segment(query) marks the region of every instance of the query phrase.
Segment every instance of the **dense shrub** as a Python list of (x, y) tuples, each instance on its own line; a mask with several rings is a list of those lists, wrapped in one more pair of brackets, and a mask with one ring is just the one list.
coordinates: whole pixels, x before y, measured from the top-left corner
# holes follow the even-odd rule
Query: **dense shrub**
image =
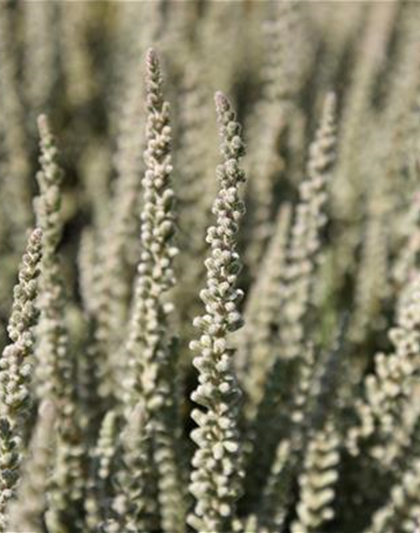
[(67, 2), (18, 0), (0, 3), (0, 489), (0, 532), (43, 533), (417, 533), (420, 514), (420, 7), (414, 2), (207, 1)]

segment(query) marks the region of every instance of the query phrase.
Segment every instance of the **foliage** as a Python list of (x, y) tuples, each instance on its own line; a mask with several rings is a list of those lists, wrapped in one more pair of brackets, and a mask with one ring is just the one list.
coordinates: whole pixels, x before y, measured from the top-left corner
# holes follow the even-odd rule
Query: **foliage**
[(302, 0), (217, 2), (213, 0), (118, 2), (13, 1), (0, 2), (0, 533), (417, 533), (420, 519), (420, 6), (414, 2), (306, 2)]

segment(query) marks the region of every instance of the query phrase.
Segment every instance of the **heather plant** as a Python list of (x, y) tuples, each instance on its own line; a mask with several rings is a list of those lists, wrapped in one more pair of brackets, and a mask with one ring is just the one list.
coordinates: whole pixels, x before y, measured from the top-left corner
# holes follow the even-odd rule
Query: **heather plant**
[(38, 312), (35, 303), (38, 291), (38, 285), (39, 265), (41, 257), (41, 231), (37, 229), (31, 233), (19, 273), (19, 281), (14, 290), (14, 297), (12, 311), (8, 327), (8, 334), (11, 342), (4, 349), (0, 362), (0, 396), (1, 400), (0, 421), (0, 436), (1, 458), (0, 529), (4, 530), (7, 523), (6, 508), (9, 501), (13, 497), (17, 482), (24, 451), (24, 426), (30, 400), (30, 379), (34, 362), (34, 329), (38, 316)]
[(42, 530), (42, 518), (47, 506), (46, 498), (48, 489), (49, 479), (45, 474), (50, 470), (54, 451), (55, 434), (54, 429), (56, 414), (53, 404), (46, 399), (39, 405), (39, 415), (28, 448), (28, 452), (22, 467), (22, 480), (19, 485), (15, 499), (10, 507), (9, 516), (9, 527), (11, 531), (22, 532)]
[(240, 126), (236, 121), (229, 102), (223, 94), (218, 91), (215, 98), (220, 129), (223, 164), (217, 167), (217, 175), (220, 185), (219, 192), (213, 205), (213, 212), (216, 217), (216, 224), (209, 227), (206, 239), (211, 247), (211, 256), (206, 259), (207, 277), (206, 287), (200, 294), (207, 313), (194, 320), (194, 325), (201, 330), (200, 340), (191, 342), (191, 348), (200, 352), (193, 362), (199, 373), (199, 384), (192, 395), (192, 400), (205, 410), (195, 408), (191, 414), (198, 426), (190, 436), (199, 446), (192, 461), (191, 490), (197, 501), (190, 523), (199, 531), (232, 531), (235, 527), (234, 520), (234, 505), (240, 494), (240, 482), (242, 475), (240, 460), (241, 456), (238, 427), (238, 409), (241, 392), (237, 384), (232, 359), (233, 352), (229, 347), (227, 334), (236, 330), (242, 325), (242, 318), (238, 310), (238, 305), (244, 293), (235, 287), (240, 269), (240, 258), (236, 251), (235, 237), (244, 207), (239, 197), (239, 186), (244, 180), (244, 172), (239, 166), (239, 160), (244, 154), (244, 148), (240, 133)]
[(1, 2), (0, 12), (0, 533), (417, 533), (420, 522), (420, 105), (420, 6), (414, 2), (367, 2), (239, 1), (49, 2)]

